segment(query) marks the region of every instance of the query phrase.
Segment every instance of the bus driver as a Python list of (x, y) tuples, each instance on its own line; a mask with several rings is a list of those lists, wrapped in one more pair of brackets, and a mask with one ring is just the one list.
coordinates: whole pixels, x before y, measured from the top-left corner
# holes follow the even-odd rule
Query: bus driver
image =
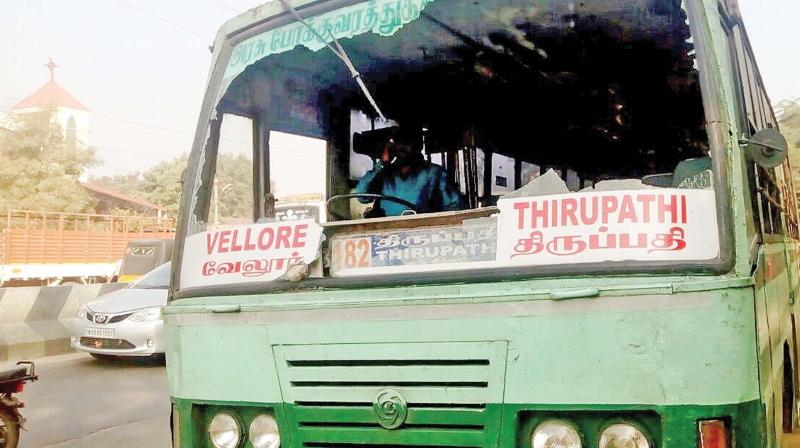
[[(390, 137), (385, 143), (379, 160), (375, 163), (374, 167), (361, 178), (356, 188), (357, 194), (377, 194), (402, 199), (416, 205), (417, 213), (425, 213), (461, 210), (463, 206), (463, 200), (457, 187), (448, 179), (444, 169), (426, 160), (422, 154), (422, 143), (421, 136), (395, 127), (390, 132)], [(401, 216), (409, 207), (387, 200), (377, 200), (371, 213), (372, 217), (383, 216)], [(370, 202), (369, 198), (359, 198), (360, 203)]]

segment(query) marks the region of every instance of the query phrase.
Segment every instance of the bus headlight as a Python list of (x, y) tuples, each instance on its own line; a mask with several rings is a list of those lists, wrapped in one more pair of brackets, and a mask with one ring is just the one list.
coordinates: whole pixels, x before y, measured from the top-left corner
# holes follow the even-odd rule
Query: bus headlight
[(211, 420), (208, 426), (208, 432), (210, 440), (215, 448), (234, 448), (238, 446), (240, 439), (240, 428), (235, 418), (229, 414), (225, 413), (217, 413)]
[(643, 432), (633, 425), (620, 423), (621, 424), (614, 424), (608, 427), (602, 432), (599, 445), (600, 448), (650, 448), (650, 444)]
[(276, 448), (280, 447), (280, 436), (277, 422), (274, 417), (266, 414), (259, 414), (250, 422), (248, 436), (253, 448)]
[(579, 434), (573, 426), (565, 422), (557, 420), (548, 420), (538, 425), (532, 435), (532, 448), (582, 448), (581, 439)]

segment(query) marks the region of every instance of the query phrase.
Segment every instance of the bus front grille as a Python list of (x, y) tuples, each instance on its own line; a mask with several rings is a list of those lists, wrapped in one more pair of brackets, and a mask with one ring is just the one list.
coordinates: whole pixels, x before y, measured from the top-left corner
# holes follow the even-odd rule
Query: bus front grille
[(495, 445), (499, 423), (491, 420), (500, 416), (490, 408), (502, 401), (506, 351), (506, 342), (478, 342), (474, 343), (445, 343), (310, 345), (276, 346), (275, 351), (284, 399), (288, 405), (288, 418), (293, 428), (294, 447), (344, 448), (352, 446), (401, 447), (483, 447)]

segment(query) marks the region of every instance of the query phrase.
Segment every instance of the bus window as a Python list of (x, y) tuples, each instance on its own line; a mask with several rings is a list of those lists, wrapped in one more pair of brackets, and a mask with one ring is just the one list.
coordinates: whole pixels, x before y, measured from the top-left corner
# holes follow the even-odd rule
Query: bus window
[(222, 118), (215, 174), (213, 180), (210, 223), (215, 227), (253, 222), (254, 218), (253, 213), (253, 120), (247, 117), (231, 114), (224, 114)]

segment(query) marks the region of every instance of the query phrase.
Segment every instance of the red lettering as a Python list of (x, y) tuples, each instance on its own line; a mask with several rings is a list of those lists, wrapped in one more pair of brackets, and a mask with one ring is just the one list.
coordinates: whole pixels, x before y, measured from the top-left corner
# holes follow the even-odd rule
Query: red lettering
[(231, 248), (231, 252), (238, 252), (242, 250), (242, 246), (241, 245), (237, 245), (237, 241), (239, 233), (238, 230), (234, 230), (232, 234)]
[(214, 246), (216, 245), (218, 240), (219, 234), (216, 232), (213, 233), (213, 239), (211, 233), (206, 234), (207, 240), (207, 254), (210, 255), (213, 251)]
[(618, 219), (618, 223), (624, 223), (626, 220), (632, 223), (638, 223), (637, 217), (632, 198), (626, 195), (623, 199), (620, 213)]
[(685, 224), (687, 223), (687, 199), (685, 195), (681, 195), (681, 213), (682, 223)]
[[(594, 234), (589, 236), (589, 249), (613, 249), (617, 248), (617, 234), (608, 234), (609, 228), (605, 226), (601, 226), (598, 230), (599, 234)], [(600, 238), (605, 234), (605, 241), (601, 244)]]
[(640, 248), (647, 248), (647, 233), (640, 233), (636, 235), (638, 239), (635, 245), (631, 242), (631, 234), (626, 233), (620, 235), (620, 242), (619, 244), (621, 249)]
[(265, 251), (270, 249), (273, 243), (274, 237), (274, 231), (271, 227), (266, 227), (261, 230), (258, 239), (258, 246), (259, 250)]
[(289, 240), (289, 237), (291, 233), (291, 227), (287, 226), (282, 226), (278, 228), (277, 233), (275, 248), (280, 250), (282, 247), (289, 248), (291, 247)]
[(249, 251), (255, 250), (256, 246), (255, 245), (251, 240), (251, 230), (253, 229), (248, 228), (245, 233), (244, 250)]
[(229, 251), (228, 245), (230, 242), (230, 231), (226, 230), (219, 233), (219, 237), (218, 252), (221, 253), (225, 253)]
[(531, 202), (531, 228), (535, 229), (538, 228), (537, 222), (541, 219), (542, 223), (541, 228), (548, 228), (548, 201), (541, 201), (541, 209), (537, 206), (537, 202)]
[(595, 224), (598, 218), (598, 197), (591, 197), (591, 207), (592, 213), (590, 216), (587, 211), (589, 209), (586, 198), (580, 198), (581, 219), (583, 225), (591, 225)]
[(562, 201), (561, 220), (561, 226), (572, 225), (578, 225), (578, 219), (577, 221), (576, 211), (578, 207), (578, 203), (576, 199), (569, 198), (571, 199), (565, 199)]
[(658, 200), (658, 222), (663, 223), (668, 222), (674, 224), (678, 224), (678, 203), (676, 195), (670, 195), (670, 202), (665, 202), (666, 197), (663, 195), (659, 195)]
[(559, 201), (557, 200), (552, 200), (551, 203), (551, 208), (552, 210), (550, 226), (554, 227), (558, 227), (559, 226), (558, 217), (558, 213)]
[(307, 230), (308, 226), (307, 224), (303, 224), (295, 227), (294, 236), (292, 244), (292, 248), (304, 247), (306, 243), (305, 239), (307, 235)]
[(613, 213), (617, 210), (618, 204), (618, 199), (613, 196), (604, 196), (602, 199), (602, 224), (608, 224), (609, 220), (609, 215)]
[(652, 206), (652, 203), (656, 200), (656, 196), (652, 194), (643, 194), (637, 196), (637, 201), (641, 203), (643, 211), (642, 222), (645, 223), (650, 223), (650, 210)]
[(528, 209), (530, 205), (528, 202), (520, 202), (514, 204), (514, 209), (517, 210), (518, 216), (518, 229), (521, 230), (525, 228), (524, 221), (524, 211)]

